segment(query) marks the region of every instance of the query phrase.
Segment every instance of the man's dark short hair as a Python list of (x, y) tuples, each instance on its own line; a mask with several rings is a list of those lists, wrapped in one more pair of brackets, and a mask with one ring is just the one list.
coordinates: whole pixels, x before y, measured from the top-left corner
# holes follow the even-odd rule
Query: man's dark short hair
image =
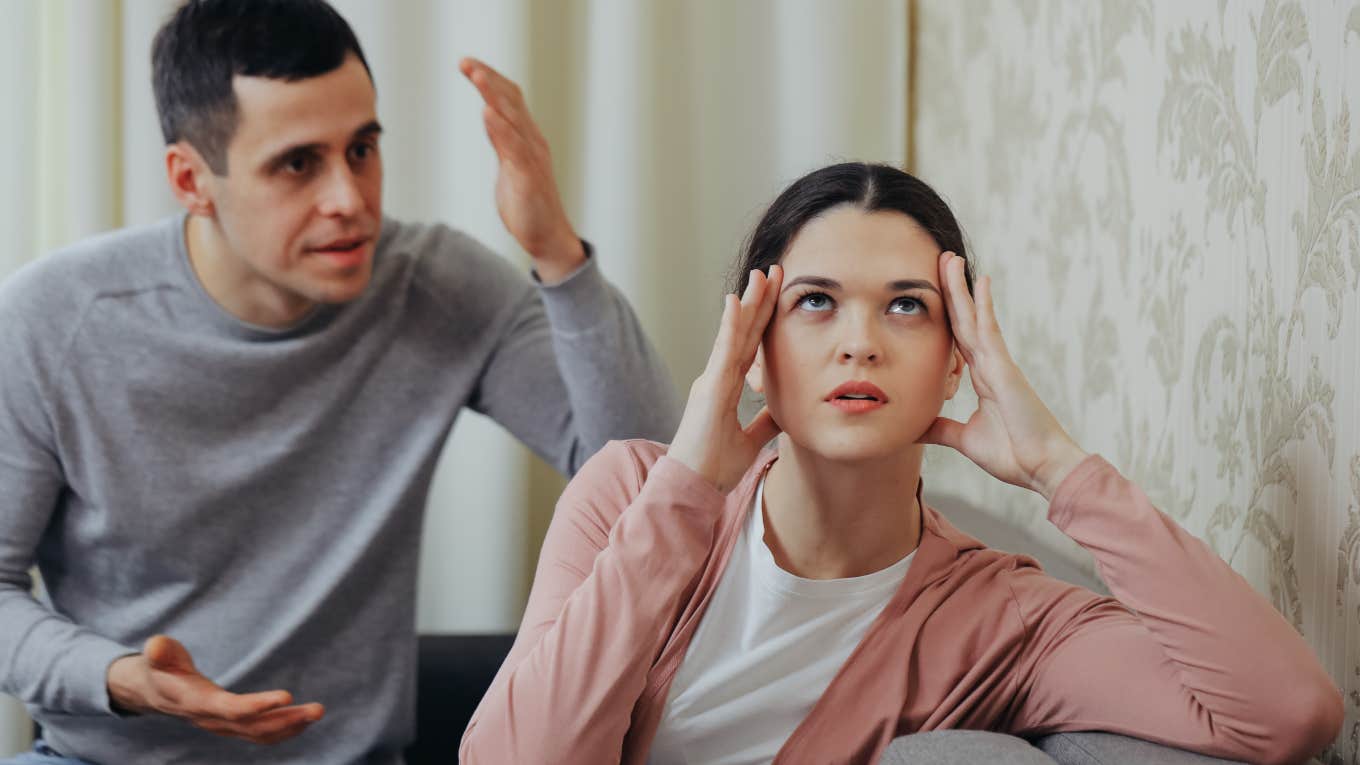
[(296, 81), (324, 74), (340, 67), (350, 52), (369, 70), (358, 40), (347, 22), (325, 0), (186, 0), (157, 32), (152, 49), (153, 88), (161, 127), (167, 145), (184, 140), (197, 148), (217, 175), (227, 175), (226, 150), (239, 121), (238, 105), (231, 82), (236, 75)]

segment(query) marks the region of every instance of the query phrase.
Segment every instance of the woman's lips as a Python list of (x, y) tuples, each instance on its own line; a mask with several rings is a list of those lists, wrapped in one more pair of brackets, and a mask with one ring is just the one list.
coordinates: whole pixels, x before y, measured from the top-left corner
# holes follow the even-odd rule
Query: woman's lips
[(884, 402), (872, 399), (831, 399), (828, 403), (847, 414), (861, 414), (861, 412), (872, 411), (879, 407), (884, 406)]
[(836, 387), (826, 398), (826, 402), (846, 413), (861, 413), (871, 411), (886, 405), (888, 398), (882, 389), (867, 381), (848, 381)]

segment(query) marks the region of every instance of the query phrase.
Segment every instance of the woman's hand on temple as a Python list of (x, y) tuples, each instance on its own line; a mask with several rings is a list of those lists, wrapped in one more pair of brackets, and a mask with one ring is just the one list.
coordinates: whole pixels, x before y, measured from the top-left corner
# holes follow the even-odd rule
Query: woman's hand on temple
[(773, 313), (782, 281), (782, 268), (776, 265), (771, 267), (768, 279), (761, 271), (752, 271), (747, 288), (740, 300), (734, 295), (726, 295), (720, 327), (706, 368), (692, 385), (682, 419), (668, 454), (704, 477), (723, 493), (729, 491), (745, 473), (763, 446), (781, 431), (764, 407), (746, 427), (741, 426), (737, 410), (743, 390), (745, 375), (753, 363), (763, 335)]
[(976, 283), (976, 302), (967, 292), (963, 259), (947, 251), (939, 259), (940, 274), (955, 341), (965, 358), (979, 405), (965, 424), (940, 416), (922, 437), (920, 442), (944, 445), (956, 449), (999, 480), (1036, 491), (1049, 499), (1068, 473), (1087, 456), (1070, 437), (1035, 392), (1009, 354), (994, 314), (989, 276)]

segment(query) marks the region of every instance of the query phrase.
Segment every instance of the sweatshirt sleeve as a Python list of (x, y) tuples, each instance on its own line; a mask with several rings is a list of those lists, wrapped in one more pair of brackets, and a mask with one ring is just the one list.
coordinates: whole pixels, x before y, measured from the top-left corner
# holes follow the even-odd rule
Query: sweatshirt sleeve
[(562, 494), (545, 540), (526, 612), (514, 646), (475, 713), (461, 741), (460, 761), (470, 765), (521, 762), (593, 765), (619, 761), (634, 706), (643, 693), (649, 669), (664, 646), (685, 592), (700, 572), (712, 547), (724, 497), (702, 478), (679, 462), (663, 456), (641, 481), (638, 461), (626, 445), (614, 442), (592, 458)]
[(1333, 740), (1341, 727), (1343, 710), (1340, 694), (1301, 636), (1264, 598), (1202, 542), (1154, 507), (1140, 490), (1099, 456), (1091, 455), (1062, 482), (1050, 505), (1049, 520), (1091, 553), (1115, 600), (1051, 579), (1035, 568), (1016, 568), (1010, 582), (1028, 636), (1010, 731), (1023, 735), (1076, 730), (1100, 730), (1121, 733), (1226, 758), (1271, 763), (1297, 762), (1317, 754)]
[(635, 438), (668, 441), (673, 437), (681, 409), (679, 399), (663, 362), (647, 338), (626, 298), (604, 278), (594, 257), (589, 257), (584, 264), (560, 283), (539, 286), (521, 298), (482, 377), (473, 407), (495, 419), (568, 476), (609, 440)]
[(107, 667), (115, 658), (137, 652), (76, 624), (35, 599), (31, 593), (33, 583), (29, 573), (35, 562), (35, 553), (55, 515), (62, 492), (67, 489), (43, 391), (57, 384), (51, 356), (62, 347), (61, 337), (46, 337), (27, 326), (19, 308), (32, 298), (24, 294), (39, 292), (27, 288), (31, 272), (21, 272), (0, 293), (0, 580), (0, 691), (42, 709), (76, 715), (112, 714), (106, 686)]

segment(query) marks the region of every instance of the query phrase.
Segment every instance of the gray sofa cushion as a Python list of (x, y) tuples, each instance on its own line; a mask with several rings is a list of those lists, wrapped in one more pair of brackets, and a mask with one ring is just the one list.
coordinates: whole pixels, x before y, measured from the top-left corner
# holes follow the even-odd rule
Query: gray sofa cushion
[(1234, 762), (1110, 733), (1090, 732), (1052, 734), (1031, 743), (1021, 738), (999, 733), (963, 730), (942, 730), (909, 735), (893, 740), (879, 761), (884, 765), (966, 765), (970, 763), (1032, 765), (1187, 765), (1224, 765)]
[(1139, 763), (1149, 765), (1220, 765), (1237, 762), (1204, 755), (1115, 734), (1095, 732), (1055, 733), (1038, 740), (1033, 744), (1062, 765), (1116, 765), (1124, 763)]
[(1018, 765), (1053, 765), (1054, 760), (1021, 738), (999, 733), (967, 730), (941, 730), (914, 734), (898, 738), (890, 743), (879, 762), (883, 765), (962, 765), (966, 763), (1004, 763)]

